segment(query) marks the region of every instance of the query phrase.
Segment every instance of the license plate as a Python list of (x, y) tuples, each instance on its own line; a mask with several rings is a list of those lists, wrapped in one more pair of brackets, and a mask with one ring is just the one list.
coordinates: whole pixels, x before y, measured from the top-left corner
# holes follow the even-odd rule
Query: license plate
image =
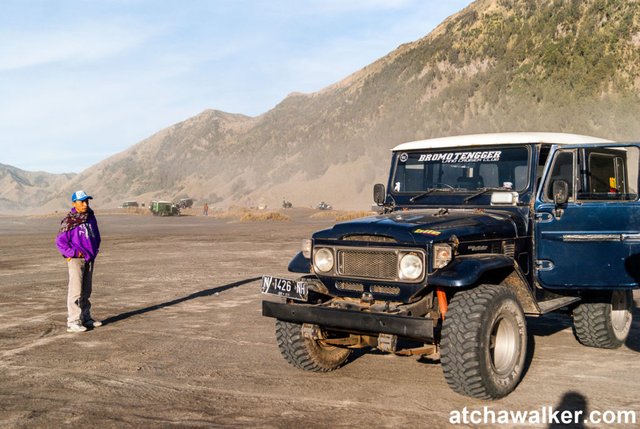
[(292, 299), (302, 301), (307, 301), (307, 284), (303, 281), (298, 281), (287, 279), (270, 276), (262, 276), (262, 293), (283, 296)]

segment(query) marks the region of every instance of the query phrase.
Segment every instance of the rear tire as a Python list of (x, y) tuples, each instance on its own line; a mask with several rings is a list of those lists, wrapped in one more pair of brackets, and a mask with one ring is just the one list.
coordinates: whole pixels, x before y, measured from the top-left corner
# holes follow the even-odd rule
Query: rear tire
[(583, 301), (573, 310), (573, 333), (580, 343), (586, 346), (611, 349), (619, 348), (625, 342), (631, 328), (633, 297), (631, 290), (616, 290), (609, 293), (602, 293), (585, 297)]
[(527, 334), (526, 323), (523, 311), (514, 293), (506, 287), (497, 285), (481, 285), (473, 289), (457, 292), (449, 304), (442, 329), (441, 352), (441, 361), (446, 381), (454, 391), (467, 396), (484, 399), (495, 399), (503, 397), (513, 391), (521, 379), (524, 370), (527, 345)]
[(287, 362), (296, 367), (307, 371), (320, 372), (327, 372), (339, 368), (347, 359), (351, 353), (350, 349), (336, 347), (324, 344), (319, 340), (314, 340), (303, 337), (301, 330), (302, 326), (298, 324), (277, 320), (275, 321), (276, 334), (276, 340), (280, 351)]

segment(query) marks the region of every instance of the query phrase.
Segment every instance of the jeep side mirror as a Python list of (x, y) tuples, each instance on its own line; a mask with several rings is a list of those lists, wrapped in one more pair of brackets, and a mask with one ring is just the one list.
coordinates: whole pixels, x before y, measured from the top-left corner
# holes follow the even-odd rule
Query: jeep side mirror
[(567, 203), (569, 198), (569, 186), (567, 182), (563, 180), (557, 180), (553, 182), (552, 190), (553, 194), (553, 199), (556, 206), (563, 205)]
[(376, 184), (374, 185), (373, 194), (373, 198), (375, 203), (379, 206), (383, 205), (386, 197), (385, 186), (382, 184)]

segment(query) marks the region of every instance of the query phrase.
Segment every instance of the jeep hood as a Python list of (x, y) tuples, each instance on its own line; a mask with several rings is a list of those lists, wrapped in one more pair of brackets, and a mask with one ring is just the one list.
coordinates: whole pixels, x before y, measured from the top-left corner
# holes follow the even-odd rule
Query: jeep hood
[(375, 236), (390, 237), (399, 242), (417, 244), (447, 241), (454, 235), (462, 241), (468, 241), (517, 238), (517, 215), (507, 211), (480, 211), (472, 209), (430, 210), (421, 210), (399, 211), (383, 215), (368, 217), (337, 224), (331, 228), (317, 232), (312, 237), (317, 240), (328, 240), (357, 239), (357, 236)]

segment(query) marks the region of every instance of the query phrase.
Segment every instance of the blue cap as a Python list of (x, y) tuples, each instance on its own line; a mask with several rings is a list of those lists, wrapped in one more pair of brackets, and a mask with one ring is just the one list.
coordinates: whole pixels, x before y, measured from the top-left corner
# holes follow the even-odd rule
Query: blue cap
[(84, 201), (88, 199), (93, 199), (93, 197), (86, 194), (86, 192), (82, 190), (80, 190), (73, 193), (71, 198), (72, 202), (80, 201)]

